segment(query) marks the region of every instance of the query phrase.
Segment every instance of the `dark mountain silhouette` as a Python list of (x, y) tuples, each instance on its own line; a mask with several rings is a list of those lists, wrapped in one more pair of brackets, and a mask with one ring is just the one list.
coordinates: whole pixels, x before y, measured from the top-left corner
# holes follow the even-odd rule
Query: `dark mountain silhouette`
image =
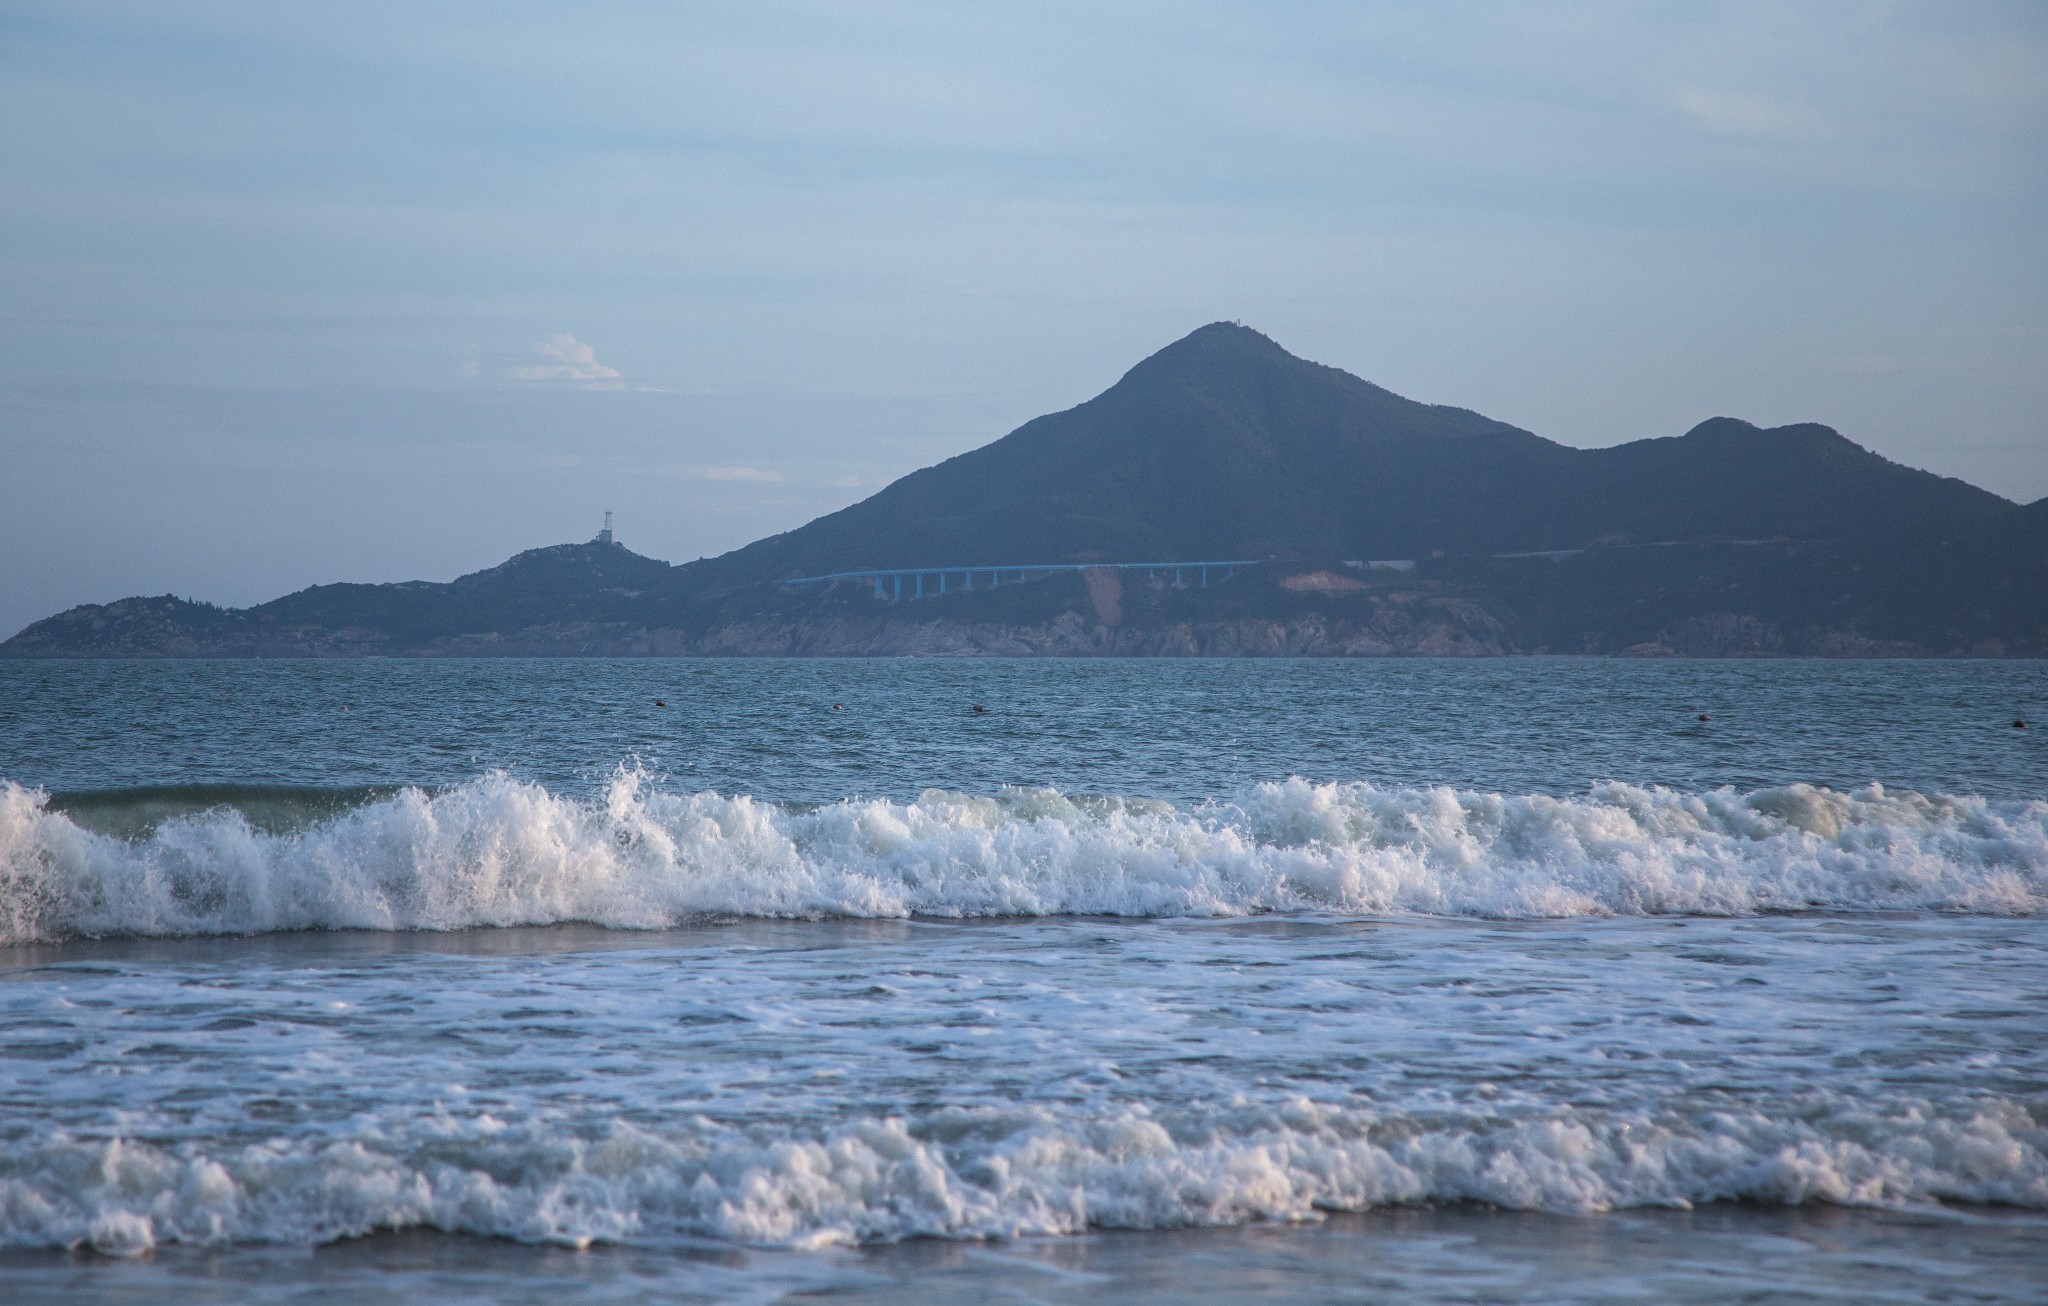
[(76, 608), (35, 624), (0, 647), (0, 654), (64, 657), (82, 649), (101, 649), (100, 656), (275, 656), (372, 654), (415, 651), (452, 636), (499, 636), (532, 629), (554, 630), (559, 645), (590, 624), (628, 619), (648, 588), (670, 583), (677, 571), (670, 564), (636, 554), (617, 544), (595, 542), (530, 549), (497, 566), (445, 582), (318, 585), (245, 610), (231, 610), (165, 595)]
[(361, 626), (420, 641), (462, 631), (513, 630), (610, 612), (651, 588), (668, 583), (675, 571), (668, 563), (634, 554), (618, 544), (560, 545), (528, 550), (499, 565), (444, 584), (414, 582), (386, 585), (336, 584), (312, 587), (249, 610), (256, 622), (278, 629), (342, 629)]
[(1255, 330), (1220, 322), (1202, 328), (1137, 365), (1109, 390), (1076, 408), (1037, 419), (996, 442), (903, 478), (861, 503), (727, 555), (706, 567), (726, 583), (851, 569), (965, 563), (1268, 557), (1407, 558), (1435, 552), (1508, 552), (1582, 547), (1600, 539), (1819, 538), (1857, 533), (1879, 521), (1910, 530), (1989, 521), (2014, 505), (1977, 487), (1893, 464), (1820, 425), (1762, 429), (1725, 417), (1704, 422), (1684, 436), (1594, 450), (1570, 448), (1466, 410), (1413, 402), (1339, 370), (1298, 359)]
[[(1592, 450), (1571, 448), (1463, 409), (1415, 403), (1341, 371), (1296, 358), (1255, 330), (1223, 323), (1206, 326), (1143, 361), (1095, 400), (1030, 422), (992, 444), (907, 476), (859, 504), (717, 558), (674, 568), (606, 541), (539, 549), (449, 583), (319, 586), (240, 612), (163, 597), (80, 608), (35, 624), (0, 647), (5, 656), (114, 656), (747, 652), (1366, 653), (1634, 652), (2048, 654), (2048, 499), (2024, 508), (1963, 482), (1896, 465), (1818, 424), (1767, 429), (1716, 417), (1681, 435)], [(794, 589), (781, 580), (864, 568), (1228, 558), (1272, 560), (1210, 591), (1172, 591), (1106, 571), (891, 606), (857, 583)], [(1403, 570), (1360, 566), (1371, 559), (1414, 560)]]

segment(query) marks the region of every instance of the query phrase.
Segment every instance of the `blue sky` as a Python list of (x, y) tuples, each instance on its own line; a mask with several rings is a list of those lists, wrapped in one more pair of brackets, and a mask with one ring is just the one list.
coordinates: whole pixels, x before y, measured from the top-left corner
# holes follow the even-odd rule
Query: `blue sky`
[(861, 498), (892, 478), (1096, 393), (1139, 358), (1208, 320), (1233, 319), (1414, 398), (1462, 405), (1579, 446), (1679, 433), (1709, 415), (1827, 423), (1887, 455), (2030, 501), (2048, 492), (2048, 7), (2039, 3), (1077, 4), (12, 4), (0, 22), (0, 553), (0, 629), (82, 602), (167, 591), (242, 605), (318, 581), (447, 578), (537, 544), (589, 537), (608, 506), (633, 548), (675, 560), (718, 552)]

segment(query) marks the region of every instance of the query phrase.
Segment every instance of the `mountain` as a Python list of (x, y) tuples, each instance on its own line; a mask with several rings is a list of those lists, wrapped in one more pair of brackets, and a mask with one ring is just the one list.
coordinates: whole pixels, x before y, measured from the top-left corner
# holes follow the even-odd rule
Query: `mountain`
[(495, 567), (466, 575), (446, 585), (420, 582), (386, 585), (334, 584), (310, 588), (249, 610), (259, 626), (310, 632), (326, 629), (370, 629), (405, 639), (426, 640), (451, 632), (504, 630), (597, 617), (611, 612), (650, 589), (666, 583), (675, 571), (668, 563), (638, 555), (614, 543), (561, 545), (528, 550)]
[(166, 595), (79, 607), (36, 623), (0, 646), (0, 656), (265, 656), (269, 657), (383, 655), (420, 652), (452, 637), (467, 637), (484, 654), (506, 637), (528, 632), (522, 651), (540, 637), (552, 653), (595, 651), (576, 632), (629, 620), (648, 590), (669, 583), (677, 569), (608, 541), (530, 549), (495, 567), (445, 582), (318, 585), (245, 610), (230, 610)]
[(1977, 487), (1893, 464), (1820, 425), (1762, 429), (1725, 417), (1704, 422), (1683, 436), (1592, 450), (1574, 449), (1466, 410), (1413, 402), (1337, 369), (1301, 360), (1250, 328), (1219, 322), (1202, 328), (1140, 363), (1105, 393), (1075, 408), (1034, 420), (999, 441), (904, 477), (865, 501), (717, 560), (712, 569), (726, 582), (867, 568), (1013, 562), (1268, 557), (1403, 558), (1445, 553), (1533, 551), (1581, 547), (1600, 539), (1819, 538), (1853, 534), (1881, 521), (1906, 529), (1988, 522), (2014, 505)]
[[(1464, 409), (1416, 403), (1344, 372), (1295, 357), (1255, 330), (1217, 322), (1146, 358), (1096, 399), (1032, 421), (996, 442), (904, 477), (861, 503), (719, 557), (674, 568), (605, 540), (535, 550), (446, 584), (323, 585), (239, 612), (163, 597), (84, 607), (37, 623), (0, 646), (2, 656), (342, 656), (353, 655), (994, 652), (1035, 653), (1672, 653), (2048, 654), (2048, 500), (2024, 508), (1968, 484), (1895, 464), (1818, 424), (1763, 429), (1723, 416), (1679, 436), (1576, 450)], [(1137, 573), (1099, 570), (904, 604), (883, 603), (861, 582), (791, 588), (788, 579), (878, 567), (1267, 559), (1214, 589), (1177, 590)]]

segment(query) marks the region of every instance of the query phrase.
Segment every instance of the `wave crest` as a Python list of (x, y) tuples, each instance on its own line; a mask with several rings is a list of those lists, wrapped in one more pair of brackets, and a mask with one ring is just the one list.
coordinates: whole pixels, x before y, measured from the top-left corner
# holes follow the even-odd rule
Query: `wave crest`
[(705, 916), (1207, 916), (1279, 911), (1531, 918), (1610, 914), (1732, 914), (1819, 909), (2037, 914), (2048, 908), (2048, 805), (1869, 788), (1843, 793), (1804, 785), (1688, 793), (1609, 782), (1569, 798), (1279, 781), (1192, 810), (1138, 798), (1075, 798), (1047, 790), (1009, 790), (987, 797), (932, 790), (909, 803), (861, 799), (802, 810), (739, 795), (662, 793), (639, 771), (621, 770), (597, 801), (577, 801), (495, 772), (437, 794), (407, 788), (293, 833), (265, 833), (229, 806), (164, 821), (135, 841), (94, 833), (50, 807), (47, 793), (0, 781), (0, 942), (106, 935), (195, 935), (305, 929), (442, 929), (577, 922), (654, 929)]
[(920, 1119), (875, 1118), (816, 1134), (753, 1138), (734, 1130), (655, 1132), (618, 1122), (592, 1132), (441, 1116), (325, 1142), (174, 1149), (134, 1141), (57, 1138), (0, 1150), (0, 1246), (80, 1246), (135, 1255), (160, 1242), (319, 1242), (410, 1226), (571, 1245), (705, 1234), (749, 1244), (807, 1246), (928, 1236), (1005, 1237), (1313, 1218), (1320, 1211), (1468, 1200), (1514, 1209), (1584, 1212), (1643, 1206), (1684, 1208), (1714, 1199), (1883, 1206), (1944, 1199), (2048, 1207), (2041, 1129), (2017, 1104), (1985, 1103), (1958, 1111), (1915, 1100), (1883, 1109), (1823, 1094), (1778, 1118), (1754, 1110), (1584, 1118), (1560, 1111), (1522, 1120), (1414, 1118), (1296, 1100), (1160, 1116), (1137, 1106), (1079, 1118), (1044, 1108), (946, 1109)]

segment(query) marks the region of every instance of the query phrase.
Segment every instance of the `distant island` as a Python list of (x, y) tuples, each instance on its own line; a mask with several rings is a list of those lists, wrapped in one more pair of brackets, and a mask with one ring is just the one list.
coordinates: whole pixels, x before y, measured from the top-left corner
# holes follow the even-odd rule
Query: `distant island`
[(1817, 424), (1768, 428), (1716, 417), (1681, 435), (1592, 450), (1571, 448), (1463, 409), (1415, 403), (1344, 372), (1295, 357), (1256, 330), (1217, 322), (1151, 355), (1096, 399), (1032, 421), (992, 444), (906, 476), (861, 503), (716, 558), (676, 566), (633, 553), (610, 537), (537, 549), (451, 582), (321, 585), (243, 610), (161, 596), (82, 606), (32, 624), (0, 646), (0, 656), (19, 658), (806, 655), (1322, 656), (1571, 654), (2041, 657), (2048, 654), (2048, 498), (2022, 506), (1963, 482), (1898, 465)]

